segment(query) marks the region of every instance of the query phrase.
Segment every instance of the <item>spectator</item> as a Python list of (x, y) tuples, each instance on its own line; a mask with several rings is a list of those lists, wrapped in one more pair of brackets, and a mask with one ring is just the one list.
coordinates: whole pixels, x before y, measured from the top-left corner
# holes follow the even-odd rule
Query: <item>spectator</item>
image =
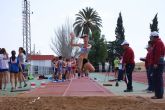
[(124, 80), (123, 79), (123, 75), (122, 62), (122, 57), (118, 57), (121, 58), (118, 60), (120, 60), (118, 73), (118, 81)]
[(142, 57), (140, 60), (145, 62), (145, 65), (147, 73), (148, 87), (145, 91), (147, 91), (147, 93), (150, 93), (154, 91), (153, 84), (153, 70), (152, 55), (152, 48), (153, 50), (152, 46), (152, 42), (150, 41), (149, 40), (147, 47), (146, 48), (148, 52), (147, 53), (146, 57), (143, 59)]
[(19, 61), (19, 76), (18, 77), (20, 86), (18, 87), (21, 88), (22, 88), (22, 80), (24, 83), (24, 87), (28, 86), (27, 85), (25, 78), (23, 74), (23, 73), (25, 70), (25, 66), (26, 54), (25, 50), (21, 47), (19, 49), (19, 53), (18, 57)]
[(11, 52), (12, 56), (10, 57), (9, 66), (10, 76), (11, 84), (12, 88), (11, 86), (11, 92), (12, 92), (16, 89), (17, 85), (17, 81), (19, 72), (19, 60), (17, 56), (16, 58), (16, 52), (14, 51)]
[(164, 92), (163, 79), (163, 74), (164, 62), (165, 48), (164, 44), (160, 38), (159, 37), (159, 33), (155, 31), (153, 32), (151, 32), (150, 39), (151, 40), (153, 44), (153, 48), (152, 52), (153, 56), (152, 60), (153, 64), (153, 76), (154, 86), (155, 92), (155, 96), (151, 97), (153, 99), (162, 99), (163, 97)]
[(116, 81), (118, 78), (118, 73), (119, 65), (120, 61), (118, 57), (116, 57), (114, 61), (114, 67), (115, 79)]
[(9, 63), (8, 65), (9, 60), (8, 53), (7, 53), (5, 48), (3, 48), (1, 49), (2, 55), (2, 68), (1, 66), (2, 70), (3, 71), (1, 71), (3, 75), (3, 78), (4, 86), (3, 90), (6, 91), (7, 84), (9, 80), (9, 71), (8, 73), (9, 69)]
[(124, 50), (123, 57), (123, 61), (122, 62), (123, 66), (123, 70), (124, 70), (126, 74), (125, 73), (125, 78), (128, 79), (127, 85), (127, 89), (123, 91), (126, 92), (132, 92), (133, 91), (132, 80), (132, 73), (134, 69), (135, 65), (134, 56), (134, 52), (130, 46), (129, 48), (129, 43), (126, 41), (125, 41), (121, 44)]

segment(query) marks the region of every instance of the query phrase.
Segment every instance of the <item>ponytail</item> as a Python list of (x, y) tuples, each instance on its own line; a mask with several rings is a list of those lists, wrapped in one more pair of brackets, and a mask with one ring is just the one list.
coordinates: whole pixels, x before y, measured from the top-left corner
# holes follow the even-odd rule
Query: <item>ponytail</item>
[(15, 54), (16, 56), (16, 52), (14, 50), (10, 53), (12, 54), (11, 58), (13, 62), (16, 58)]

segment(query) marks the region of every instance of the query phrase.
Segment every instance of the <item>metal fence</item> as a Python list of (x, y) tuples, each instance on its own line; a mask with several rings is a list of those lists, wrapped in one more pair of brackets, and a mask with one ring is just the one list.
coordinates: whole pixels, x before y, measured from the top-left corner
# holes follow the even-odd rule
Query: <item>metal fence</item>
[(53, 67), (37, 66), (31, 65), (28, 70), (28, 74), (41, 75), (45, 75), (52, 74), (54, 70)]

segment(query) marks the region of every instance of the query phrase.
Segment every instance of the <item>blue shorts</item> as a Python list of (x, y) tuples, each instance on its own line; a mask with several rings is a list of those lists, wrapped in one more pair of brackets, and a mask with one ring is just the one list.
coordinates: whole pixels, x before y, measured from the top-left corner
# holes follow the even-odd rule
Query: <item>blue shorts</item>
[[(22, 72), (23, 71), (24, 73), (25, 69), (25, 65), (23, 64), (22, 63), (20, 68), (19, 66), (19, 72)], [(22, 69), (21, 70), (21, 68), (22, 68)]]
[(9, 71), (9, 69), (0, 69), (0, 72), (4, 72)]
[(13, 73), (16, 74), (20, 72), (16, 72), (10, 71), (10, 73)]
[(67, 71), (71, 72), (69, 71), (71, 71), (71, 67), (67, 67)]
[(63, 71), (63, 68), (57, 68), (57, 72), (60, 73), (64, 72)]

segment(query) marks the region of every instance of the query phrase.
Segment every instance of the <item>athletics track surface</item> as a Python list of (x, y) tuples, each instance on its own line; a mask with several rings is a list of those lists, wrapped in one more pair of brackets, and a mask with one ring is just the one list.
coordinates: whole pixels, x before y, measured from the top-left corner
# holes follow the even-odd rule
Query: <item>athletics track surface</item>
[[(135, 72), (133, 73), (133, 77), (134, 83), (133, 81), (134, 92), (130, 93), (124, 93), (123, 91), (126, 87), (126, 85), (124, 81), (119, 82), (119, 87), (117, 87), (115, 86), (115, 82), (110, 82), (107, 80), (112, 79), (113, 79), (113, 73), (108, 73), (109, 77), (105, 77), (106, 75), (106, 73), (94, 73), (90, 74), (90, 78), (85, 77), (78, 79), (74, 79), (70, 81), (60, 82), (58, 83), (47, 81), (45, 87), (37, 87), (34, 89), (32, 89), (29, 91), (22, 92), (18, 93), (14, 93), (17, 94), (13, 96), (115, 96), (113, 95), (122, 96), (140, 96), (149, 97), (154, 95), (153, 93), (149, 94), (143, 91), (143, 90), (147, 88), (147, 84), (146, 73), (144, 72), (139, 73)], [(114, 86), (103, 86), (104, 83), (108, 84), (112, 84)], [(164, 75), (164, 80), (165, 78), (165, 73)], [(95, 79), (97, 80), (94, 80)]]

